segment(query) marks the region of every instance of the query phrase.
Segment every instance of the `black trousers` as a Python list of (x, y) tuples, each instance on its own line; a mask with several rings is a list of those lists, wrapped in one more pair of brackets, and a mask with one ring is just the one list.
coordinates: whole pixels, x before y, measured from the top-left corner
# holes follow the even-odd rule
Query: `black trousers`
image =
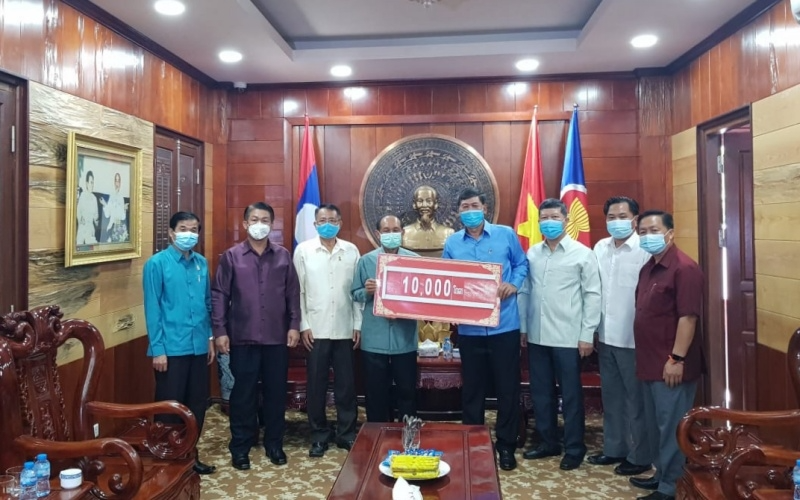
[(393, 422), (393, 409), (396, 402), (400, 419), (405, 415), (416, 416), (417, 351), (407, 353), (392, 355), (367, 352), (362, 351), (362, 357), (364, 369), (367, 422)]
[(535, 427), (541, 437), (543, 446), (553, 449), (560, 449), (560, 444), (557, 424), (558, 404), (556, 388), (556, 381), (561, 389), (562, 405), (564, 424), (564, 436), (565, 454), (582, 458), (587, 452), (584, 438), (585, 428), (585, 414), (581, 376), (581, 363), (578, 348), (564, 348), (544, 346), (528, 343), (528, 351), (531, 395), (535, 419)]
[(310, 425), (311, 425), (311, 442), (327, 442), (331, 437), (326, 415), (326, 399), (329, 377), (329, 371), (332, 365), (334, 372), (334, 395), (337, 414), (336, 441), (350, 441), (355, 439), (358, 412), (355, 386), (353, 341), (349, 339), (340, 340), (322, 339), (315, 339), (307, 360), (307, 412)]
[[(167, 370), (163, 372), (155, 371), (155, 401), (175, 400), (187, 406), (195, 416), (199, 430), (202, 430), (210, 391), (209, 367), (207, 365), (207, 354), (197, 355), (167, 356)], [(180, 417), (172, 415), (159, 415), (158, 420), (165, 423), (181, 423)]]
[(263, 443), (266, 450), (282, 447), (284, 433), (288, 368), (288, 347), (284, 345), (238, 345), (230, 347), (230, 368), (234, 378), (234, 382), (229, 401), (229, 417), (231, 436), (229, 448), (232, 455), (247, 454), (258, 436), (258, 397), (257, 390), (259, 379), (262, 383), (262, 420), (265, 426)]
[(495, 447), (499, 450), (515, 450), (519, 423), (520, 378), (520, 334), (519, 329), (490, 336), (458, 336), (462, 367), (462, 420), (464, 425), (485, 425), (485, 401), (489, 380), (493, 381), (493, 386), (498, 402), (497, 422), (495, 431), (497, 442)]

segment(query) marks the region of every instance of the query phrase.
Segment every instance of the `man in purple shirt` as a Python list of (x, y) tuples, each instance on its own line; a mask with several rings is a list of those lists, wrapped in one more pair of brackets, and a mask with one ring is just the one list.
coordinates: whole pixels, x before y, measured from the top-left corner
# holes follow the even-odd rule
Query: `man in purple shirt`
[(212, 326), (216, 347), (220, 353), (230, 353), (230, 366), (235, 382), (229, 399), (231, 439), (229, 445), (233, 466), (240, 470), (250, 469), (249, 450), (258, 434), (258, 412), (257, 383), (261, 379), (263, 392), (262, 415), (265, 426), (264, 445), (268, 457), (274, 465), (286, 465), (286, 456), (282, 448), (285, 419), (285, 397), (287, 389), (288, 361), (288, 348), (296, 346), (299, 340), (300, 304), (299, 282), (289, 251), (270, 242), (268, 237), (274, 218), (273, 208), (261, 201), (245, 208), (243, 226), (248, 235), (246, 240), (228, 249), (221, 257), (212, 287)]

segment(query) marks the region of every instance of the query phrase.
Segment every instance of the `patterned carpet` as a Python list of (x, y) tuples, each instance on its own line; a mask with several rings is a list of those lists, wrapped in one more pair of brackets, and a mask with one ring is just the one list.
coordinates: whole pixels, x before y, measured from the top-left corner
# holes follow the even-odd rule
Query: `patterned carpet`
[[(244, 500), (251, 499), (286, 500), (304, 499), (325, 499), (348, 453), (333, 446), (321, 460), (308, 458), (308, 441), (309, 427), (304, 413), (287, 411), (287, 430), (284, 447), (289, 463), (282, 467), (273, 466), (265, 456), (263, 448), (252, 448), (250, 455), (252, 469), (245, 472), (232, 468), (227, 448), (229, 433), (227, 417), (215, 406), (207, 414), (205, 431), (199, 443), (199, 454), (205, 463), (216, 465), (218, 470), (215, 474), (202, 477), (201, 493), (203, 500), (230, 499)], [(501, 486), (504, 499), (515, 500), (542, 499), (598, 499), (633, 499), (648, 492), (630, 486), (627, 479), (613, 474), (612, 466), (605, 467), (593, 466), (585, 462), (577, 470), (566, 472), (559, 470), (559, 458), (530, 461), (523, 460), (518, 450), (519, 467), (511, 472), (500, 471)], [(602, 418), (590, 417), (587, 422), (586, 439), (590, 455), (602, 447)], [(494, 425), (495, 413), (490, 411), (487, 415), (487, 424)], [(366, 420), (361, 409), (360, 422)]]

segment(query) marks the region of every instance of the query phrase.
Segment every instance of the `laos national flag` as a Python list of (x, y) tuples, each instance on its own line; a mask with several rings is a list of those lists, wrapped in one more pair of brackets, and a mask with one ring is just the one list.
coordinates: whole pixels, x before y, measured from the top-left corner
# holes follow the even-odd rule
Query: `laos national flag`
[(578, 110), (575, 106), (572, 116), (568, 133), (560, 196), (567, 207), (569, 220), (566, 230), (568, 235), (575, 240), (591, 248), (590, 235), (590, 228), (588, 212), (588, 199), (583, 166), (578, 123)]
[(313, 142), (310, 137), (308, 116), (306, 115), (300, 165), (300, 173), (298, 187), (298, 197), (294, 236), (294, 245), (317, 236), (314, 224), (315, 219), (314, 212), (320, 205), (320, 193), (317, 168), (315, 157)]

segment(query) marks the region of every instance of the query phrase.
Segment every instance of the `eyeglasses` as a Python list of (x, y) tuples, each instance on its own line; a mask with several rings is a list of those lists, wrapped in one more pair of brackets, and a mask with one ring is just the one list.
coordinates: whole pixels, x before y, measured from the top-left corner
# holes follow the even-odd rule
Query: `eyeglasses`
[(316, 221), (318, 224), (322, 225), (328, 223), (333, 225), (337, 225), (341, 222), (339, 218), (332, 218), (330, 219), (320, 219)]

